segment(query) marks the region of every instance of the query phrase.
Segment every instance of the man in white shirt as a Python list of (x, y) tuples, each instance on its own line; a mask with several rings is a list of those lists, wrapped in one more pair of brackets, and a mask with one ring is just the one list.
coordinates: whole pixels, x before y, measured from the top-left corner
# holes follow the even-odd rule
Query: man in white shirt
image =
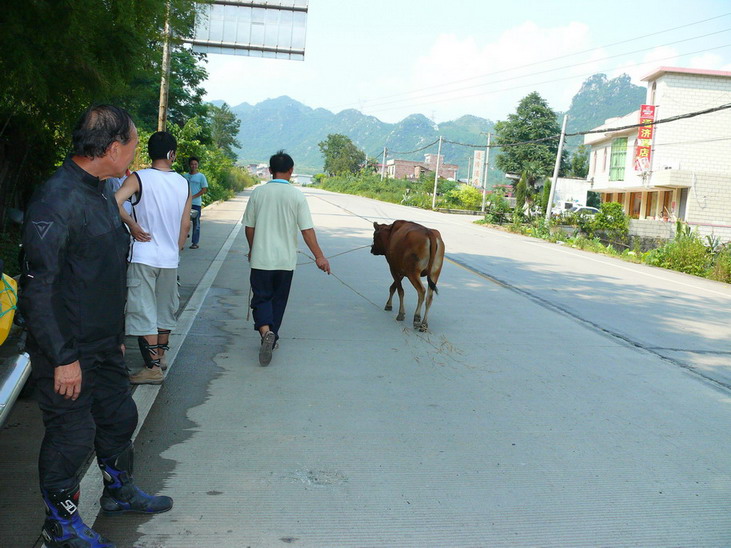
[(330, 266), (318, 244), (309, 209), (304, 194), (288, 182), (293, 174), (294, 163), (291, 157), (282, 150), (270, 157), (270, 171), (273, 177), (271, 181), (254, 189), (247, 204), (243, 219), (249, 250), (249, 259), (251, 267), (250, 282), (253, 295), (251, 303), (255, 325), (261, 336), (259, 355), (260, 365), (265, 366), (270, 363), (273, 349), (276, 342), (286, 306), (297, 260), (298, 231), (302, 234), (304, 241), (314, 256), (317, 267), (330, 275)]
[[(161, 384), (164, 379), (164, 353), (168, 348), (169, 335), (176, 324), (176, 314), (179, 303), (177, 272), (180, 251), (184, 246), (190, 226), (191, 197), (187, 181), (171, 169), (176, 156), (177, 141), (169, 132), (156, 132), (148, 140), (148, 150), (153, 166), (134, 173), (128, 177), (115, 195), (123, 221), (127, 224), (134, 239), (130, 248), (129, 265), (127, 275), (128, 293), (125, 328), (127, 335), (136, 336), (146, 367), (129, 379), (132, 384)], [(133, 216), (127, 214), (122, 204), (133, 195)]]

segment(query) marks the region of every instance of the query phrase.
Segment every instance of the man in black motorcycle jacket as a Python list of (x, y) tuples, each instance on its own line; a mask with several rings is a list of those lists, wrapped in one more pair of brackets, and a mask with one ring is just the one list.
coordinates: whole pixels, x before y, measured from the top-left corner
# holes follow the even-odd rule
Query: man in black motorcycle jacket
[(128, 112), (108, 104), (87, 108), (73, 130), (73, 151), (60, 168), (35, 192), (25, 216), (22, 237), (25, 256), (22, 275), (20, 307), (29, 332), (28, 343), (36, 392), (46, 429), (38, 460), (41, 490), (46, 507), (46, 518), (42, 532), (46, 547), (68, 546), (108, 547), (114, 544), (85, 525), (78, 513), (80, 469), (94, 449), (104, 480), (104, 491), (100, 501), (103, 513), (114, 514), (129, 512), (156, 513), (172, 508), (172, 498), (148, 495), (135, 486), (132, 476), (133, 448), (130, 440), (137, 424), (137, 409), (133, 400), (123, 354), (124, 313), (129, 235), (123, 227), (113, 195), (104, 195), (104, 179), (122, 176), (133, 160), (139, 136)]

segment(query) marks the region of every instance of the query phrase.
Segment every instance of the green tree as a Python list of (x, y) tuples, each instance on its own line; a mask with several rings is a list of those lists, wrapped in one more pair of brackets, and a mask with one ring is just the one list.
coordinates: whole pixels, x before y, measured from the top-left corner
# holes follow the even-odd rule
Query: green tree
[(568, 169), (566, 175), (570, 177), (585, 179), (588, 173), (589, 167), (589, 153), (587, 149), (584, 145), (580, 145), (578, 148), (570, 158)]
[[(498, 122), (495, 126), (496, 142), (501, 148), (496, 160), (497, 167), (505, 172), (514, 173), (525, 173), (528, 185), (533, 186), (537, 179), (550, 175), (553, 171), (558, 147), (560, 129), (556, 114), (537, 92), (533, 92), (520, 101), (515, 114), (510, 114), (507, 120)], [(545, 140), (512, 146), (513, 144), (539, 140)], [(566, 151), (562, 155), (562, 163), (565, 162)], [(555, 139), (546, 139), (555, 136)]]
[(516, 200), (514, 211), (514, 217), (517, 219), (522, 219), (525, 205), (527, 198), (528, 191), (527, 182), (527, 174), (524, 172), (521, 176), (516, 186), (516, 192), (515, 196)]
[[(3, 31), (0, 35), (0, 69), (4, 75), (0, 82), (0, 142), (2, 149), (0, 160), (0, 231), (4, 228), (4, 214), (8, 207), (23, 208), (35, 185), (44, 179), (67, 152), (71, 128), (83, 109), (93, 103), (109, 102), (124, 96), (138, 76), (159, 67), (161, 34), (166, 15), (166, 3), (158, 0), (76, 0), (71, 2), (36, 1), (7, 3), (3, 7)], [(171, 0), (171, 25), (175, 36), (189, 36), (192, 32), (196, 3), (192, 0)]]
[(536, 198), (536, 205), (538, 206), (541, 215), (545, 215), (548, 203), (550, 199), (550, 191), (552, 184), (551, 178), (546, 178), (545, 180), (539, 197)]
[[(168, 98), (168, 121), (180, 126), (184, 125), (188, 120), (197, 116), (203, 121), (209, 112), (207, 106), (203, 101), (205, 90), (202, 86), (208, 75), (206, 70), (200, 63), (206, 55), (193, 52), (175, 43), (171, 48), (171, 71)], [(109, 99), (113, 103), (125, 107), (130, 113), (138, 126), (150, 131), (155, 131), (157, 127), (160, 89), (161, 56), (160, 52), (161, 44), (155, 42), (150, 45), (157, 50), (158, 55), (152, 58), (148, 66), (142, 67), (130, 76), (127, 86), (119, 89), (117, 95)], [(208, 125), (206, 121), (201, 127), (202, 134), (207, 142), (210, 142)]]
[(601, 196), (598, 192), (588, 191), (587, 194), (587, 206), (594, 207), (599, 209), (601, 205)]
[(240, 143), (236, 140), (239, 130), (239, 121), (226, 102), (219, 107), (209, 104), (208, 111), (208, 117), (210, 125), (210, 134), (213, 145), (224, 151), (229, 158), (235, 161), (237, 156), (234, 150), (235, 147), (240, 147)]
[(341, 134), (329, 134), (325, 140), (317, 144), (324, 157), (324, 171), (330, 175), (335, 175), (354, 174), (358, 173), (365, 162), (365, 155), (352, 141), (349, 137)]

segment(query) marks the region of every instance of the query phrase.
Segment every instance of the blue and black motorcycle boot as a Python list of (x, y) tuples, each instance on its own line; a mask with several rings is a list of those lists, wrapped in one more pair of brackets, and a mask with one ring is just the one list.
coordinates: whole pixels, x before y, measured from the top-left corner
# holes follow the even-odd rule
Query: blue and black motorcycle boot
[(46, 518), (42, 531), (43, 540), (45, 548), (115, 548), (114, 544), (84, 524), (78, 512), (78, 504), (80, 491), (78, 486), (73, 489), (42, 491), (42, 495), (46, 506)]
[(110, 515), (133, 512), (138, 513), (161, 513), (170, 510), (174, 504), (172, 498), (165, 496), (154, 496), (146, 494), (135, 485), (132, 475), (133, 469), (133, 456), (134, 450), (131, 444), (127, 449), (114, 457), (104, 459), (98, 458), (98, 464), (101, 469), (105, 486), (100, 501), (103, 514)]

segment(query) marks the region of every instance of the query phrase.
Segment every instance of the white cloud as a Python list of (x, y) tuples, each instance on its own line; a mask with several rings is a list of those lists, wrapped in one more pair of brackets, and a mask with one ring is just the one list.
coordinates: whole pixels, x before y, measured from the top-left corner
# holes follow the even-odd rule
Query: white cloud
[[(585, 66), (573, 66), (579, 57), (573, 55), (587, 49), (589, 42), (589, 29), (585, 24), (573, 22), (561, 27), (545, 28), (529, 21), (505, 31), (493, 42), (481, 45), (474, 36), (460, 37), (454, 34), (443, 34), (438, 36), (427, 54), (416, 60), (411, 71), (410, 85), (411, 93), (400, 103), (381, 104), (379, 112), (374, 100), (374, 110), (378, 116), (397, 111), (400, 115), (419, 110), (429, 113), (434, 112), (438, 121), (455, 118), (468, 113), (498, 119), (513, 111), (521, 98), (533, 91), (538, 91), (557, 110), (565, 109), (589, 69)], [(576, 80), (566, 80), (567, 76), (576, 76)]]
[(661, 66), (677, 66), (679, 57), (677, 51), (673, 48), (665, 46), (656, 48), (647, 53), (640, 59), (627, 61), (618, 65), (611, 73), (612, 78), (620, 75), (625, 72), (631, 77), (633, 82), (637, 85), (646, 85), (641, 79), (656, 69)]
[(689, 67), (698, 69), (719, 70), (723, 70), (727, 71), (731, 70), (731, 64), (724, 64), (724, 60), (721, 55), (714, 53), (705, 53), (702, 55), (691, 58), (688, 64)]

